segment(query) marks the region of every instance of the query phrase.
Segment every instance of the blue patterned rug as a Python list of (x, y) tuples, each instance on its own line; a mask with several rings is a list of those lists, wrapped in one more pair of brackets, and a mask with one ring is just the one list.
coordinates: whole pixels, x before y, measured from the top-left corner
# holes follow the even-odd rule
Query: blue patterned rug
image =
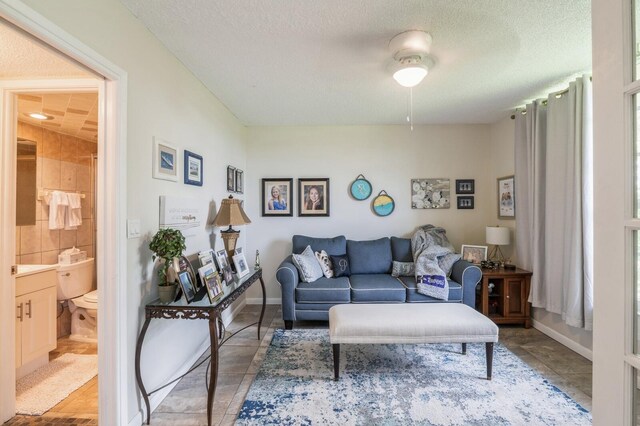
[(564, 393), (530, 368), (501, 344), (497, 344), (494, 353), (493, 380), (486, 381), (485, 344), (468, 344), (467, 356), (460, 354), (460, 344), (404, 345), (341, 345), (341, 376), (338, 382), (333, 381), (333, 360), (327, 329), (291, 330), (276, 330), (264, 361), (248, 393), (237, 420), (236, 425), (464, 425), (591, 425), (591, 414)]

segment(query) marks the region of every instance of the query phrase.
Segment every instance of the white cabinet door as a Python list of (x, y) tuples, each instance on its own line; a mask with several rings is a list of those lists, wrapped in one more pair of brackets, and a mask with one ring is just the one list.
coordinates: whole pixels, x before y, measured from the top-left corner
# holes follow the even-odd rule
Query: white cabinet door
[(32, 293), (26, 294), (17, 298), (17, 304), (24, 303), (23, 314), (24, 318), (21, 324), (22, 328), (22, 345), (21, 363), (25, 364), (41, 355), (45, 354), (56, 348), (56, 287), (50, 287)]

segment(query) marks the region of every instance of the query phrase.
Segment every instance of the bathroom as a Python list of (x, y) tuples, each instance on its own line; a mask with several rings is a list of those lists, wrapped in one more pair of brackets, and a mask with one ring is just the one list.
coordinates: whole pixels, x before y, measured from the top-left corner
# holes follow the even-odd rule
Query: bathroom
[[(78, 369), (87, 369), (78, 380), (79, 387), (44, 412), (45, 416), (69, 418), (97, 418), (98, 407), (97, 364), (97, 304), (95, 259), (96, 255), (96, 182), (98, 126), (98, 92), (38, 93), (30, 92), (17, 95), (16, 221), (16, 264), (18, 268), (17, 288), (21, 278), (35, 277), (38, 272), (44, 273), (55, 271), (56, 296), (50, 321), (55, 322), (55, 347), (42, 362), (29, 361), (22, 366), (16, 348), (18, 389), (17, 402), (18, 414), (41, 414), (43, 408), (33, 409), (30, 403), (21, 400), (21, 381), (47, 361), (53, 361), (66, 355), (93, 355), (93, 362), (78, 361)], [(25, 304), (17, 303), (19, 321), (30, 318), (31, 310), (37, 314), (29, 299)], [(30, 265), (53, 265), (37, 269)]]

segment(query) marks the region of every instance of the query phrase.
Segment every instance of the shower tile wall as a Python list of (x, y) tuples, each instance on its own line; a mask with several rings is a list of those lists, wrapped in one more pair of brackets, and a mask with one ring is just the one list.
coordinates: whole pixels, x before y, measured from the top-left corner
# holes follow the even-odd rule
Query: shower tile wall
[(95, 239), (95, 228), (93, 223), (94, 183), (95, 175), (91, 168), (91, 154), (97, 153), (97, 143), (77, 138), (25, 123), (18, 122), (18, 137), (37, 142), (37, 185), (39, 189), (80, 192), (86, 195), (82, 202), (82, 225), (76, 230), (49, 230), (48, 223), (49, 213), (48, 205), (40, 200), (36, 204), (36, 224), (31, 226), (16, 226), (16, 263), (21, 264), (54, 264), (58, 262), (57, 256), (61, 251), (74, 246), (86, 251), (88, 256), (93, 257), (93, 243)]

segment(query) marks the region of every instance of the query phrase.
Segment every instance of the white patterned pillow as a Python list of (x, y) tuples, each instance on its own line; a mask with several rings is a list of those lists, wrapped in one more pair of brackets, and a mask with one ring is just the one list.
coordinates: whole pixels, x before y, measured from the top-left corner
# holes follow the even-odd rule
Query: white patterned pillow
[(438, 258), (438, 263), (440, 268), (444, 271), (446, 276), (449, 277), (454, 263), (461, 259), (461, 254), (457, 253), (450, 253), (445, 255)]
[(306, 282), (313, 282), (322, 277), (323, 275), (323, 271), (309, 244), (301, 254), (292, 254), (293, 261), (301, 276), (301, 281)]
[(393, 277), (412, 276), (415, 274), (415, 266), (414, 262), (405, 262), (393, 261), (392, 275)]
[(334, 276), (332, 263), (330, 258), (326, 251), (324, 250), (318, 252), (316, 250), (315, 255), (320, 265), (322, 270), (325, 277), (330, 278)]

